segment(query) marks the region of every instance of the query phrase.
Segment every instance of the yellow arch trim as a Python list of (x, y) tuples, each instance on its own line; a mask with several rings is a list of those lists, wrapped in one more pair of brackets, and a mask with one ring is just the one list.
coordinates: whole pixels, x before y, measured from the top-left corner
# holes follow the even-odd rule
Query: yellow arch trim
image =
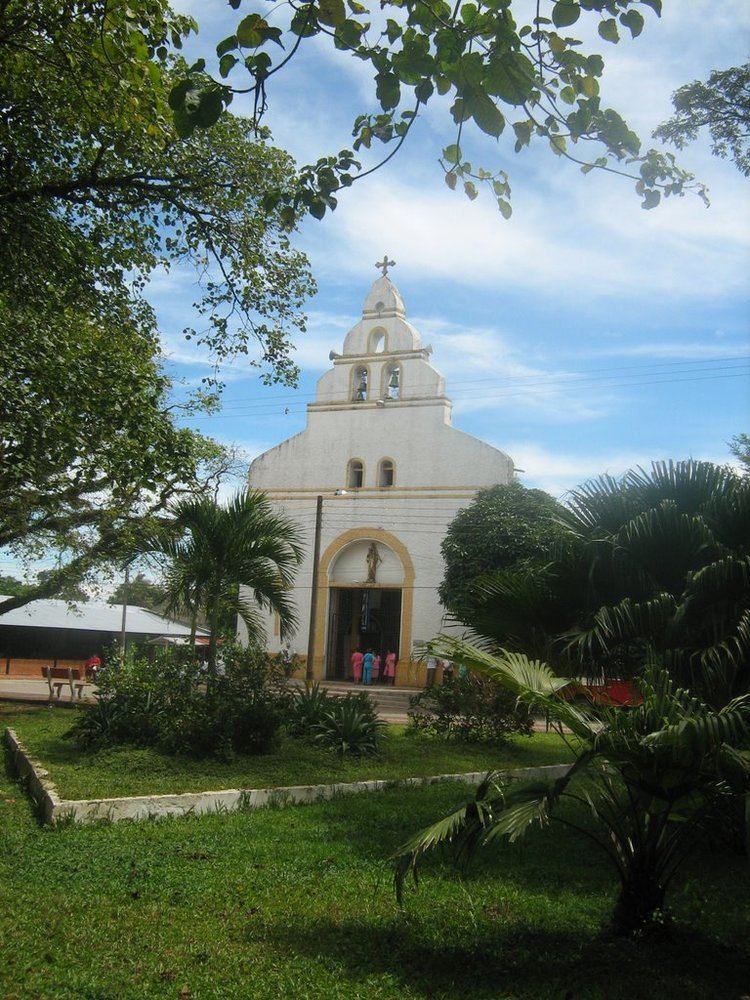
[(329, 612), (329, 571), (334, 558), (347, 546), (355, 541), (368, 540), (379, 542), (389, 547), (401, 561), (404, 577), (402, 584), (401, 630), (400, 634), (399, 659), (401, 663), (411, 657), (413, 604), (415, 572), (413, 563), (406, 546), (392, 533), (381, 529), (361, 527), (348, 530), (340, 535), (329, 544), (322, 557), (319, 567), (315, 648), (313, 662), (314, 677), (321, 680), (325, 674), (324, 663), (325, 647), (327, 639), (327, 624)]

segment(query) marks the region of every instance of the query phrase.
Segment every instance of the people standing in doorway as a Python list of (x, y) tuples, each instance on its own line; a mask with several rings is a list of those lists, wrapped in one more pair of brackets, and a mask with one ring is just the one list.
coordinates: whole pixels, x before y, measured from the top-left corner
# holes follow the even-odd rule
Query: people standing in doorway
[(374, 659), (374, 655), (372, 649), (368, 649), (364, 655), (362, 663), (363, 679), (364, 685), (370, 685), (371, 681), (372, 671)]
[(372, 683), (377, 684), (379, 680), (381, 671), (381, 658), (379, 653), (375, 653), (373, 660), (372, 669)]
[(426, 663), (426, 687), (429, 688), (434, 685), (437, 665), (437, 659), (433, 656), (428, 656)]
[(442, 661), (442, 683), (450, 682), (454, 676), (454, 665), (450, 660), (444, 659)]
[(360, 683), (362, 678), (363, 662), (363, 653), (357, 648), (355, 648), (351, 655), (351, 664), (353, 680), (355, 684)]
[(385, 658), (384, 673), (384, 683), (387, 684), (395, 685), (395, 678), (397, 658), (395, 652), (389, 650)]

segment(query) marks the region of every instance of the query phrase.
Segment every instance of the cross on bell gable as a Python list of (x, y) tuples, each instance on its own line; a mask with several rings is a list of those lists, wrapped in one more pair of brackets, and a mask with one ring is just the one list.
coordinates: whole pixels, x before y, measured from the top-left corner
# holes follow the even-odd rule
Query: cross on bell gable
[(388, 255), (384, 253), (384, 257), (382, 261), (375, 264), (376, 268), (380, 269), (383, 277), (387, 277), (389, 268), (396, 266), (396, 262), (393, 260), (389, 260)]

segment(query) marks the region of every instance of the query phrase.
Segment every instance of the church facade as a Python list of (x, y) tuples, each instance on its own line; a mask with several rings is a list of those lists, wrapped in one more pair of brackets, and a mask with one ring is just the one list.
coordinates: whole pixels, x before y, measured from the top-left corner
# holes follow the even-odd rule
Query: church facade
[[(308, 645), (311, 605), (315, 603), (313, 665), (315, 678), (348, 679), (351, 653), (355, 648), (398, 654), (396, 684), (420, 684), (424, 671), (414, 655), (415, 647), (440, 631), (445, 617), (436, 592), (444, 574), (440, 546), (448, 526), (459, 509), (469, 504), (479, 489), (512, 481), (515, 469), (509, 455), (451, 426), (451, 403), (446, 394), (445, 379), (430, 361), (432, 352), (406, 318), (403, 300), (386, 272), (373, 285), (364, 302), (362, 318), (346, 335), (341, 354), (331, 351), (332, 366), (318, 381), (315, 401), (308, 404), (306, 428), (253, 460), (249, 473), (249, 486), (266, 492), (277, 507), (299, 524), (305, 540), (305, 558), (298, 572), (293, 595), (300, 627), (291, 647), (304, 658)], [(317, 498), (322, 496), (316, 600), (311, 602)], [(265, 620), (269, 649), (276, 653), (281, 647), (277, 620), (270, 614)]]

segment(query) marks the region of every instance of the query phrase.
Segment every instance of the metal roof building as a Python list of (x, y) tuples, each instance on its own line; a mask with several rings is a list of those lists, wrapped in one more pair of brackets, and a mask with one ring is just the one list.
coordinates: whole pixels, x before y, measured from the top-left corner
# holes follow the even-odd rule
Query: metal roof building
[[(110, 647), (120, 640), (123, 606), (91, 601), (73, 604), (62, 599), (35, 600), (0, 616), (0, 673), (22, 676), (39, 676), (44, 665), (78, 666), (94, 654), (103, 656)], [(142, 643), (161, 637), (173, 640), (189, 640), (190, 628), (144, 608), (128, 605), (126, 611), (126, 633), (128, 641)], [(205, 637), (206, 631), (198, 628), (196, 636)]]

